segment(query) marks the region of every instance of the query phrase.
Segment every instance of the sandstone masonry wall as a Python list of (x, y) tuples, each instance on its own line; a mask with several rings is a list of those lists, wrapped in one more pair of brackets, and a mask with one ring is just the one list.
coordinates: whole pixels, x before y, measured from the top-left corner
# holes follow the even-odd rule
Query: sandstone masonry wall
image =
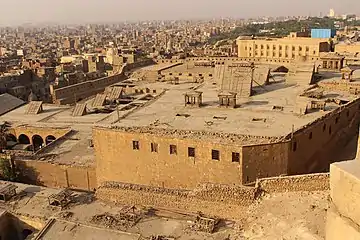
[(113, 183), (107, 182), (96, 191), (96, 197), (104, 201), (108, 201), (125, 204), (136, 205), (145, 205), (160, 208), (183, 210), (183, 211), (196, 213), (200, 211), (208, 215), (212, 215), (224, 218), (237, 219), (243, 214), (245, 207), (252, 203), (255, 197), (255, 188), (240, 186), (233, 186), (210, 184), (203, 184), (191, 191), (187, 190), (176, 190), (130, 184), (118, 183)]
[(92, 191), (97, 188), (96, 181), (96, 172), (94, 168), (86, 168), (78, 167), (67, 165), (62, 165), (39, 161), (14, 160), (15, 166), (20, 173), (20, 181), (29, 184), (41, 185), (49, 187), (64, 188), (70, 188), (82, 190), (87, 190)]
[(329, 173), (322, 173), (318, 174), (309, 174), (305, 175), (289, 176), (268, 178), (264, 178), (256, 180), (256, 185), (260, 190), (268, 193), (283, 192), (307, 191), (320, 191), (329, 190), (330, 186), (329, 180), (330, 176)]
[(283, 174), (287, 174), (288, 166), (288, 157), (290, 144), (287, 140), (286, 142), (275, 143), (245, 146), (242, 147), (242, 159), (243, 181), (244, 184), (255, 182), (257, 179), (265, 177), (278, 176)]
[(291, 133), (287, 138), (291, 140), (291, 146), (289, 151), (288, 174), (292, 175), (312, 173), (316, 172), (329, 171), (329, 164), (337, 159), (332, 159), (337, 152), (337, 148), (345, 146), (348, 141), (352, 138), (357, 131), (360, 120), (359, 110), (360, 108), (360, 99), (357, 99), (327, 114), (313, 122), (295, 131), (291, 139)]
[[(96, 151), (97, 173), (98, 185), (108, 181), (130, 183), (160, 187), (169, 188), (174, 188), (193, 189), (200, 183), (204, 183), (209, 182), (223, 184), (242, 184), (241, 156), (241, 146), (233, 144), (231, 145), (203, 140), (189, 139), (183, 139), (172, 136), (159, 136), (150, 134), (133, 132), (126, 132), (114, 129), (104, 128), (95, 128), (93, 132), (94, 146)], [(219, 150), (219, 160), (212, 159), (212, 150)], [(235, 152), (239, 154), (239, 158), (237, 162), (232, 162), (232, 153)], [(170, 144), (176, 147), (176, 153), (170, 154)], [(189, 156), (189, 147), (194, 148), (195, 156)], [(137, 142), (139, 149), (133, 149), (133, 141)], [(156, 151), (152, 151), (151, 145), (156, 143)]]
[(331, 203), (329, 211), (327, 212), (326, 235), (326, 240), (349, 239), (360, 239), (360, 210), (359, 205), (360, 183), (360, 163), (357, 159), (355, 160), (332, 164), (330, 170), (330, 189)]

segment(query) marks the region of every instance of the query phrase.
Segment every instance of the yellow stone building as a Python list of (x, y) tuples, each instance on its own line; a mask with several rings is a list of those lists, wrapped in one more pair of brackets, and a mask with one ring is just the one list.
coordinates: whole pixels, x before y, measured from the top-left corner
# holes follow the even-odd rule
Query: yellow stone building
[(282, 38), (259, 38), (245, 39), (239, 38), (237, 39), (238, 49), (238, 57), (255, 58), (276, 59), (291, 60), (314, 61), (319, 60), (321, 52), (330, 52), (330, 45), (327, 39), (317, 39), (306, 37), (300, 37), (295, 33), (291, 33), (288, 37)]
[(344, 43), (340, 43), (336, 45), (335, 46), (335, 52), (340, 53), (359, 53), (360, 51), (360, 44), (358, 43), (348, 44)]

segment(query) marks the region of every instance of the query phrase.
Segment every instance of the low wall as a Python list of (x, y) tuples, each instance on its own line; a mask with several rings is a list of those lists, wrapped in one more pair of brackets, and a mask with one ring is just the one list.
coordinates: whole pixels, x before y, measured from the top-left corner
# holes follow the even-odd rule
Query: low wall
[(323, 88), (329, 91), (345, 91), (345, 92), (349, 91), (349, 88), (352, 87), (359, 88), (360, 86), (358, 83), (350, 82), (349, 82), (345, 80), (340, 80), (338, 81), (327, 81), (319, 82), (318, 85)]
[(96, 172), (94, 168), (87, 168), (79, 167), (68, 165), (62, 165), (39, 161), (13, 160), (15, 166), (17, 170), (20, 174), (19, 180), (24, 183), (29, 184), (41, 185), (43, 186), (61, 188), (69, 188), (81, 190), (86, 190), (91, 191), (95, 190), (97, 186), (96, 181)]
[(70, 104), (80, 100), (80, 99), (84, 99), (104, 91), (106, 87), (113, 84), (126, 79), (126, 77), (123, 72), (110, 76), (94, 80), (76, 84), (57, 89), (52, 93), (53, 103), (58, 104)]
[(256, 180), (256, 186), (258, 189), (267, 193), (284, 192), (307, 191), (320, 191), (329, 190), (330, 185), (329, 180), (329, 173), (321, 173), (319, 174), (309, 174), (305, 175), (289, 176), (268, 178), (264, 178)]
[(106, 201), (130, 205), (139, 205), (152, 206), (158, 208), (175, 209), (194, 213), (201, 212), (208, 215), (231, 219), (237, 219), (241, 217), (245, 209), (245, 207), (250, 205), (255, 198), (256, 189), (252, 187), (209, 184), (205, 184), (199, 185), (195, 190), (185, 190), (169, 189), (121, 183), (106, 182), (96, 190), (96, 194), (97, 198)]
[[(158, 63), (182, 63), (186, 62), (205, 61), (215, 61), (216, 64), (225, 64), (225, 62), (230, 62), (235, 61), (239, 62), (242, 61), (246, 61), (258, 63), (265, 63), (270, 64), (274, 63), (276, 64), (280, 63), (285, 64), (292, 64), (294, 61), (290, 59), (274, 58), (268, 58), (252, 57), (254, 58), (246, 57), (213, 57), (206, 56), (202, 57), (191, 57), (184, 59), (166, 59), (154, 60)], [(314, 61), (319, 59), (315, 58), (311, 60)]]
[(94, 95), (98, 93), (102, 93), (106, 87), (119, 82), (126, 79), (125, 71), (129, 71), (138, 68), (150, 65), (154, 63), (150, 58), (146, 60), (134, 63), (128, 64), (121, 69), (120, 73), (110, 76), (105, 77), (98, 79), (72, 85), (57, 89), (53, 90), (52, 95), (53, 103), (58, 104), (71, 104), (82, 99), (84, 99)]

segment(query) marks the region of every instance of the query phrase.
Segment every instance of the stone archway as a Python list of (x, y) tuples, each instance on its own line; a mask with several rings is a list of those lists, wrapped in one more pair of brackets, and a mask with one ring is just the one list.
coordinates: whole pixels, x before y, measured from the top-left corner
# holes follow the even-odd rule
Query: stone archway
[(42, 137), (38, 135), (34, 135), (32, 138), (32, 142), (33, 146), (35, 152), (42, 148), (44, 143), (44, 141)]
[(47, 145), (56, 140), (56, 138), (52, 135), (48, 135), (45, 139), (45, 144)]
[(17, 142), (17, 139), (15, 135), (11, 134), (7, 134), (6, 137), (6, 141), (9, 142)]
[(18, 141), (20, 144), (30, 144), (30, 140), (28, 136), (24, 134), (21, 134), (20, 136), (19, 134)]

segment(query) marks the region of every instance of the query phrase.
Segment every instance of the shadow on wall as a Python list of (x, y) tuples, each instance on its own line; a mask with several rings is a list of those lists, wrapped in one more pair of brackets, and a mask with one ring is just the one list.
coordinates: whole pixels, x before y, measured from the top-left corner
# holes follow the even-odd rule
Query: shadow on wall
[(355, 159), (357, 154), (358, 148), (358, 144), (359, 132), (356, 132), (352, 138), (347, 142), (343, 148), (339, 148), (340, 150), (334, 159), (337, 159), (337, 161), (345, 161), (353, 159)]
[(40, 180), (39, 176), (40, 174), (34, 167), (28, 166), (23, 162), (19, 161), (16, 161), (15, 168), (15, 170), (17, 174), (17, 181), (22, 183), (36, 185), (41, 186), (45, 186), (43, 182)]

